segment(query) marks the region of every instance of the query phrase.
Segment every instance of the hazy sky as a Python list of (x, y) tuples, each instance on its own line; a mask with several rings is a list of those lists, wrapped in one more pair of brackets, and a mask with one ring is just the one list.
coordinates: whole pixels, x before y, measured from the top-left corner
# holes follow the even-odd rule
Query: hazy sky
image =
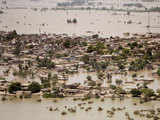
[[(57, 3), (57, 2), (72, 1), (70, 0), (7, 0), (8, 6), (9, 7), (55, 7)], [(96, 0), (94, 1), (99, 1), (110, 2), (115, 5), (116, 3), (117, 5), (118, 1), (125, 2), (131, 1), (129, 2), (138, 1), (136, 0)], [(156, 6), (154, 7), (159, 6), (160, 6), (160, 3), (144, 3), (145, 6), (149, 6), (151, 7)], [(1, 1), (3, 0), (0, 0)]]

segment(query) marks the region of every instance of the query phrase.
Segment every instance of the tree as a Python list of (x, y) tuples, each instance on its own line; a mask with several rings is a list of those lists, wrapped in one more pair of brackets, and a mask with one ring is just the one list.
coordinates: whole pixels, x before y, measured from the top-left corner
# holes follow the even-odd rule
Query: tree
[(121, 94), (126, 94), (126, 91), (120, 87), (117, 87), (115, 91), (118, 95)]
[(90, 53), (94, 51), (95, 51), (95, 47), (92, 45), (91, 45), (87, 48), (87, 52)]
[(115, 85), (110, 85), (110, 87), (113, 91), (114, 90), (117, 88)]
[(131, 90), (130, 93), (131, 93), (133, 97), (139, 97), (140, 96), (142, 92), (138, 89), (135, 88)]
[(47, 58), (46, 56), (44, 59), (38, 59), (37, 57), (38, 67), (45, 67), (49, 69), (54, 68), (55, 67), (55, 63), (53, 62), (52, 61), (52, 60)]
[(70, 48), (71, 46), (71, 42), (68, 40), (66, 40), (63, 44), (64, 47), (66, 48)]
[(142, 94), (144, 94), (145, 97), (150, 97), (155, 95), (154, 92), (154, 90), (149, 88), (144, 88), (141, 90)]
[(6, 37), (7, 40), (12, 40), (12, 39), (17, 37), (17, 34), (16, 30), (13, 30), (11, 33), (10, 31)]
[(41, 85), (37, 82), (33, 82), (28, 86), (28, 90), (32, 92), (32, 93), (36, 93), (40, 92), (41, 88)]
[(105, 70), (107, 67), (109, 63), (110, 62), (102, 62), (104, 61), (100, 62), (99, 64), (101, 68), (101, 69)]
[(125, 66), (121, 63), (119, 63), (118, 66), (120, 70), (126, 69), (125, 68)]
[(103, 72), (98, 72), (97, 76), (99, 80), (101, 80), (105, 79), (105, 76)]
[(0, 49), (0, 56), (1, 58), (4, 52), (4, 48), (2, 46)]
[(15, 83), (11, 83), (8, 88), (9, 93), (13, 93), (12, 94), (16, 92), (17, 91), (21, 90), (21, 83), (17, 82), (13, 82)]
[(120, 85), (124, 82), (122, 80), (118, 79), (115, 81), (117, 85)]
[(159, 97), (160, 95), (160, 89), (156, 89), (158, 90), (156, 91)]
[(16, 42), (15, 48), (13, 52), (15, 55), (19, 56), (20, 53), (22, 48), (21, 49), (22, 44), (18, 39)]
[(85, 56), (82, 56), (81, 60), (86, 64), (89, 64), (90, 60), (90, 57), (87, 55), (83, 55)]
[(56, 74), (55, 73), (51, 79), (52, 81), (52, 87), (55, 87), (57, 85), (58, 81), (58, 75)]
[(160, 68), (158, 68), (157, 73), (160, 77)]
[(89, 74), (87, 77), (88, 82), (89, 81), (93, 80), (92, 79), (92, 78)]

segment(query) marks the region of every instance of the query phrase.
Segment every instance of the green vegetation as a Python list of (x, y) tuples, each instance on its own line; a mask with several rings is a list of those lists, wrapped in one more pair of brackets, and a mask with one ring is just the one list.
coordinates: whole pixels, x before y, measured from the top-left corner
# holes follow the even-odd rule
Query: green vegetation
[(158, 95), (159, 98), (160, 96), (160, 89), (156, 89), (158, 90), (156, 91)]
[(133, 97), (141, 97), (139, 96), (143, 93), (138, 89), (135, 88), (131, 90), (130, 93), (131, 93)]
[(0, 80), (7, 80), (5, 78), (1, 77), (0, 76)]
[(12, 40), (12, 39), (17, 37), (18, 36), (16, 31), (14, 29), (13, 31), (9, 33), (6, 37), (7, 42), (8, 40)]
[(81, 60), (86, 64), (89, 64), (90, 58), (88, 55), (83, 55), (85, 56), (82, 56)]
[(9, 93), (13, 93), (12, 94), (16, 92), (17, 91), (21, 90), (21, 83), (17, 82), (13, 82), (15, 83), (11, 83), (8, 88)]
[(37, 82), (33, 82), (28, 86), (28, 90), (32, 92), (32, 93), (36, 93), (40, 92), (41, 88), (41, 85)]
[(143, 88), (145, 87), (141, 88), (137, 88), (139, 89), (135, 88), (130, 91), (130, 93), (131, 93), (133, 97), (140, 97), (140, 95), (143, 95), (144, 97), (144, 99), (148, 99), (153, 96), (155, 96), (154, 90), (149, 88)]
[(66, 48), (70, 48), (71, 46), (71, 42), (68, 40), (66, 40), (63, 44), (64, 47)]
[(26, 65), (20, 64), (18, 66), (19, 70), (18, 71), (16, 70), (12, 73), (14, 74), (12, 75), (21, 77), (26, 78), (28, 74), (29, 76), (31, 74), (33, 77), (34, 73), (29, 69), (30, 65)]
[(154, 7), (152, 8), (148, 9), (153, 12), (160, 12), (160, 7)]
[(44, 93), (43, 96), (45, 98), (56, 98), (56, 96), (54, 94), (50, 93)]
[(38, 67), (45, 67), (49, 69), (51, 69), (55, 67), (55, 63), (50, 60), (52, 59), (49, 59), (46, 57), (42, 59), (39, 59), (39, 56), (37, 59), (38, 65)]
[(143, 59), (137, 59), (135, 60), (130, 63), (129, 70), (134, 71), (136, 71), (144, 69), (145, 66), (147, 65), (148, 61)]
[(158, 68), (157, 73), (160, 77), (160, 68)]
[(105, 54), (105, 48), (106, 48), (104, 44), (105, 43), (100, 42), (97, 42), (95, 46), (92, 45), (88, 46), (87, 52), (90, 53), (96, 51), (97, 53), (98, 54), (102, 54), (100, 55)]
[(64, 96), (59, 89), (60, 88), (55, 88), (57, 87), (53, 88), (52, 92), (47, 92), (43, 94), (43, 97), (46, 98), (64, 98)]
[(154, 90), (149, 88), (144, 88), (142, 89), (141, 90), (141, 91), (145, 98), (146, 97), (147, 98), (155, 95)]
[(117, 85), (120, 85), (124, 82), (122, 80), (118, 79), (115, 81)]
[(50, 80), (48, 78), (42, 77), (40, 79), (42, 84), (42, 88), (50, 88), (51, 87)]
[(113, 91), (114, 90), (117, 88), (115, 85), (110, 85), (110, 87)]
[(93, 80), (92, 79), (92, 78), (89, 74), (87, 77), (88, 82), (89, 81)]
[(18, 39), (16, 42), (15, 48), (13, 52), (16, 56), (19, 56), (22, 49), (22, 44)]
[(116, 87), (115, 92), (117, 95), (124, 94), (126, 94), (126, 91), (120, 87)]
[(137, 77), (137, 74), (135, 72), (132, 76), (133, 78)]

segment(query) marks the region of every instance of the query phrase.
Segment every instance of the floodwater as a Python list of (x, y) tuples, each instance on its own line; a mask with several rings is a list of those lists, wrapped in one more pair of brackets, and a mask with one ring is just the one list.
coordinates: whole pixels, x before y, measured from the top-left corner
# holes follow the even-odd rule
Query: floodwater
[[(156, 91), (158, 89), (160, 89), (160, 77), (157, 75), (155, 75), (151, 74), (156, 72), (154, 71), (145, 69), (138, 72), (131, 72), (127, 72), (127, 75), (121, 74), (112, 74), (112, 81), (111, 83), (107, 83), (108, 80), (106, 76), (107, 74), (107, 72), (104, 73), (105, 77), (102, 82), (102, 86), (107, 87), (109, 87), (112, 83), (112, 85), (116, 85), (116, 79), (121, 80), (123, 81), (122, 85), (124, 89), (129, 90), (133, 88), (136, 88), (138, 83), (139, 84), (141, 85), (145, 82), (143, 81), (135, 81), (135, 78), (132, 77), (133, 74), (136, 73), (137, 75), (136, 79), (141, 80), (154, 80), (148, 84), (148, 87)], [(70, 84), (79, 83), (84, 86), (88, 84), (85, 84), (85, 83), (87, 80), (87, 76), (91, 76), (92, 80), (96, 81), (98, 80), (97, 73), (95, 72), (87, 72), (87, 71), (83, 69), (79, 69), (79, 71), (78, 73), (70, 74), (69, 77), (68, 81), (66, 81), (66, 84)], [(12, 69), (7, 76), (4, 75), (4, 71), (5, 71), (9, 68), (7, 67), (2, 67), (0, 71), (0, 76), (4, 76), (4, 78), (8, 81), (17, 81), (25, 84), (26, 83), (33, 81), (33, 80), (40, 83), (41, 80), (40, 79), (37, 75), (33, 78), (30, 76), (24, 77), (14, 76), (13, 73), (14, 70)], [(56, 72), (51, 70), (52, 74), (59, 74)]]
[[(145, 118), (136, 116), (133, 114), (134, 110), (139, 110), (144, 109), (142, 110), (155, 109), (155, 110), (160, 106), (160, 102), (158, 101), (153, 101), (143, 104), (139, 104), (139, 99), (135, 98), (134, 99), (126, 98), (125, 100), (121, 101), (119, 99), (111, 100), (110, 98), (106, 98), (104, 102), (102, 102), (98, 99), (93, 99), (94, 103), (92, 104), (81, 105), (85, 108), (81, 110), (77, 103), (85, 103), (81, 101), (73, 101), (72, 98), (65, 98), (63, 99), (59, 99), (57, 103), (53, 102), (53, 100), (43, 100), (41, 103), (36, 101), (36, 99), (17, 100), (7, 101), (4, 102), (0, 101), (0, 112), (1, 120), (11, 120), (9, 119), (18, 120), (99, 120), (126, 120), (125, 113), (125, 112), (129, 112), (130, 116), (136, 120), (150, 120)], [(121, 111), (116, 111), (112, 118), (107, 117), (107, 110), (111, 110), (112, 107), (116, 108), (120, 107), (121, 108), (126, 107), (126, 109)], [(76, 113), (69, 113), (65, 107), (66, 105), (69, 109), (70, 108), (76, 107)], [(54, 109), (58, 107), (59, 111), (49, 111), (49, 107), (51, 107)], [(88, 107), (92, 107), (92, 109), (87, 112), (84, 110)], [(102, 107), (104, 111), (97, 111), (98, 107)], [(65, 115), (61, 115), (62, 110), (67, 112), (67, 114)], [(133, 105), (133, 103), (137, 103), (137, 106)]]
[[(119, 12), (107, 11), (85, 10), (53, 10), (49, 9), (41, 12), (39, 8), (38, 11), (36, 11), (29, 9), (6, 9), (4, 14), (0, 14), (0, 30), (8, 31), (13, 30), (17, 30), (17, 32), (22, 34), (23, 33), (27, 34), (34, 33), (54, 33), (59, 34), (80, 35), (85, 35), (98, 34), (105, 37), (112, 36), (123, 36), (123, 33), (129, 32), (132, 33), (138, 33), (155, 32), (159, 32), (160, 28), (160, 18), (159, 13), (152, 13), (148, 14), (147, 12), (145, 13), (131, 13), (131, 15), (126, 15), (126, 12)], [(75, 18), (78, 20), (77, 24), (67, 24), (67, 19), (69, 19), (73, 20)], [(150, 23), (151, 27), (149, 30), (145, 27)], [(133, 21), (130, 25), (125, 23), (129, 21)], [(150, 17), (150, 19), (147, 18)]]
[[(110, 86), (110, 84), (116, 85), (116, 82), (114, 82), (118, 79), (123, 81), (122, 86), (123, 84), (123, 88), (127, 90), (127, 89), (136, 88), (138, 83), (142, 85), (145, 82), (139, 81), (135, 81), (133, 77), (131, 76), (135, 73), (133, 72), (127, 72), (129, 73), (125, 76), (124, 74), (113, 74), (112, 77), (112, 83), (107, 83), (107, 78), (105, 78), (103, 82), (103, 86), (108, 87)], [(160, 89), (160, 78), (158, 76), (152, 75), (152, 72), (154, 71), (148, 70), (141, 70), (143, 71), (136, 72), (137, 76), (136, 78), (138, 79), (151, 80), (155, 80), (147, 85), (149, 86), (147, 87), (151, 88), (156, 91), (158, 89)], [(81, 83), (83, 86), (86, 80), (87, 80), (87, 76), (91, 76), (92, 80), (96, 81), (97, 79), (98, 81), (97, 73), (95, 72), (87, 72), (83, 70), (80, 70), (79, 73), (75, 74), (69, 76), (69, 80), (66, 82), (69, 84), (77, 83)], [(133, 84), (131, 83), (125, 83), (128, 82), (133, 82)], [(107, 71), (105, 74), (106, 75)]]

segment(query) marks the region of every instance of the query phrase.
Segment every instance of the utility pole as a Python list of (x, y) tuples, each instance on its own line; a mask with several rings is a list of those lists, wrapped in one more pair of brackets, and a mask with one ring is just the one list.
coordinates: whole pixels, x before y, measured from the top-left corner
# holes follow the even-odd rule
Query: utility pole
[(148, 23), (147, 27), (150, 28), (150, 11), (148, 9)]

